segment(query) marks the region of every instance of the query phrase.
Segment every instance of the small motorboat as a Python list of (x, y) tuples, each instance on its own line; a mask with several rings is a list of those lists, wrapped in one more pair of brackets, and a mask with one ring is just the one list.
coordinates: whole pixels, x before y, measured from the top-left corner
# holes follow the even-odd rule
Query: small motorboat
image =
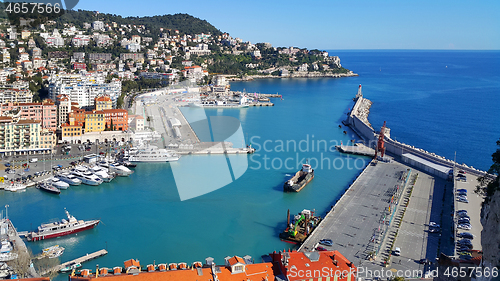
[(37, 185), (37, 188), (50, 193), (56, 194), (60, 194), (62, 192), (57, 188), (55, 187), (50, 184), (45, 182), (42, 182)]
[(80, 263), (75, 263), (68, 265), (68, 266), (61, 269), (60, 272), (69, 272), (82, 266)]

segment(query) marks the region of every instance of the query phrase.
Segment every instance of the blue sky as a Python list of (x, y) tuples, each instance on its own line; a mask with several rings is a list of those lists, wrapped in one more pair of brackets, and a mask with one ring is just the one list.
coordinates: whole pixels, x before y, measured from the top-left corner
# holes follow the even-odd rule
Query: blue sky
[(294, 46), (312, 49), (416, 49), (500, 50), (500, 0), (468, 1), (462, 0), (356, 0), (264, 1), (260, 0), (246, 1), (233, 1), (223, 0), (219, 1), (196, 0), (184, 1), (180, 0), (172, 1), (157, 0), (125, 1), (109, 0), (105, 1), (89, 0), (81, 0), (75, 9), (92, 10), (125, 16), (146, 16), (181, 13), (186, 13), (208, 21), (217, 28), (232, 35), (253, 43), (268, 42), (276, 46)]

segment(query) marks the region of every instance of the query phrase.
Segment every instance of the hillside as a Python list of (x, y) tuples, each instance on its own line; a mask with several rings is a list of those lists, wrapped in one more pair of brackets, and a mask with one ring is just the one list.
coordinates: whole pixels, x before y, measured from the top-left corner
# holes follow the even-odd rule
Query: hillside
[[(25, 14), (28, 18), (39, 19), (34, 23), (35, 27), (40, 23), (51, 19), (56, 21), (56, 26), (62, 28), (65, 23), (70, 23), (79, 28), (83, 28), (84, 23), (92, 23), (93, 21), (100, 20), (106, 22), (115, 22), (119, 25), (143, 25), (150, 30), (152, 35), (160, 34), (160, 28), (178, 30), (180, 34), (192, 34), (209, 33), (213, 35), (220, 35), (222, 32), (205, 20), (200, 19), (187, 14), (180, 14), (155, 16), (135, 17), (123, 17), (119, 15), (101, 13), (97, 13), (93, 11), (77, 10), (68, 10), (61, 16), (56, 18), (52, 17), (44, 17), (37, 14)], [(13, 16), (8, 17), (5, 11), (5, 7), (8, 2), (0, 3), (0, 19), (10, 19), (13, 24), (17, 24), (20, 22)]]

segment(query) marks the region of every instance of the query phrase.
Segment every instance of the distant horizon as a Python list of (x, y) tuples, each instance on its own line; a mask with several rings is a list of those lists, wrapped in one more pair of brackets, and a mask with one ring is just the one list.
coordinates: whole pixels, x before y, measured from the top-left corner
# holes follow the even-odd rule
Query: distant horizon
[(168, 2), (156, 0), (143, 0), (140, 5), (126, 1), (110, 1), (82, 0), (74, 9), (78, 9), (118, 15), (125, 17), (139, 17), (183, 13), (205, 20), (221, 31), (250, 42), (268, 42), (275, 46), (298, 46), (309, 49), (354, 50), (476, 50), (500, 50), (500, 1), (490, 0), (476, 2), (447, 0), (439, 1), (425, 0), (410, 2), (391, 0), (378, 1), (360, 0), (355, 2), (329, 1), (313, 1), (304, 6), (302, 2), (292, 0), (285, 5), (281, 3), (258, 0), (246, 5), (242, 8), (227, 0), (221, 0), (215, 3), (198, 0), (187, 2)]

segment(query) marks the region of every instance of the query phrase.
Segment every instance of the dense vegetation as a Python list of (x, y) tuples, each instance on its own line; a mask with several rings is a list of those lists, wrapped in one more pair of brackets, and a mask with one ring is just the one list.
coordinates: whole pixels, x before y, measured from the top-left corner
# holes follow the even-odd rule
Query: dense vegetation
[(144, 25), (149, 30), (151, 35), (160, 35), (160, 28), (169, 29), (173, 31), (178, 30), (180, 35), (187, 34), (192, 34), (209, 33), (213, 35), (220, 35), (222, 32), (206, 21), (187, 14), (180, 14), (155, 16), (137, 17), (123, 17), (119, 15), (102, 13), (97, 13), (93, 11), (77, 10), (78, 11), (61, 9), (59, 14), (45, 12), (41, 14), (35, 12), (31, 14), (31, 5), (27, 5), (30, 7), (30, 12), (25, 14), (21, 13), (6, 13), (5, 10), (9, 2), (0, 3), (0, 19), (9, 19), (15, 25), (19, 25), (20, 16), (26, 19), (33, 19), (34, 21), (29, 24), (33, 27), (37, 27), (40, 23), (44, 23), (50, 20), (56, 20), (56, 28), (63, 28), (64, 24), (71, 23), (82, 30), (84, 23), (91, 23), (94, 21), (99, 20), (110, 23), (115, 22), (119, 25)]
[(205, 20), (200, 19), (187, 14), (180, 14), (145, 17), (124, 17), (117, 15), (96, 13), (92, 11), (78, 10), (79, 11), (68, 10), (57, 22), (62, 27), (66, 23), (70, 23), (79, 28), (83, 28), (83, 23), (92, 23), (93, 21), (100, 20), (108, 23), (112, 22), (116, 22), (119, 26), (123, 24), (138, 25), (144, 25), (149, 30), (151, 35), (160, 35), (160, 28), (175, 30), (178, 30), (180, 35), (187, 34), (193, 34), (210, 33), (213, 35), (220, 35), (221, 31), (216, 28)]
[(489, 174), (497, 177), (493, 180), (486, 176), (478, 178), (479, 184), (476, 191), (486, 196), (485, 199), (485, 203), (488, 203), (490, 198), (496, 191), (500, 190), (500, 138), (496, 143), (499, 148), (492, 155), (492, 159), (493, 163), (488, 171)]

